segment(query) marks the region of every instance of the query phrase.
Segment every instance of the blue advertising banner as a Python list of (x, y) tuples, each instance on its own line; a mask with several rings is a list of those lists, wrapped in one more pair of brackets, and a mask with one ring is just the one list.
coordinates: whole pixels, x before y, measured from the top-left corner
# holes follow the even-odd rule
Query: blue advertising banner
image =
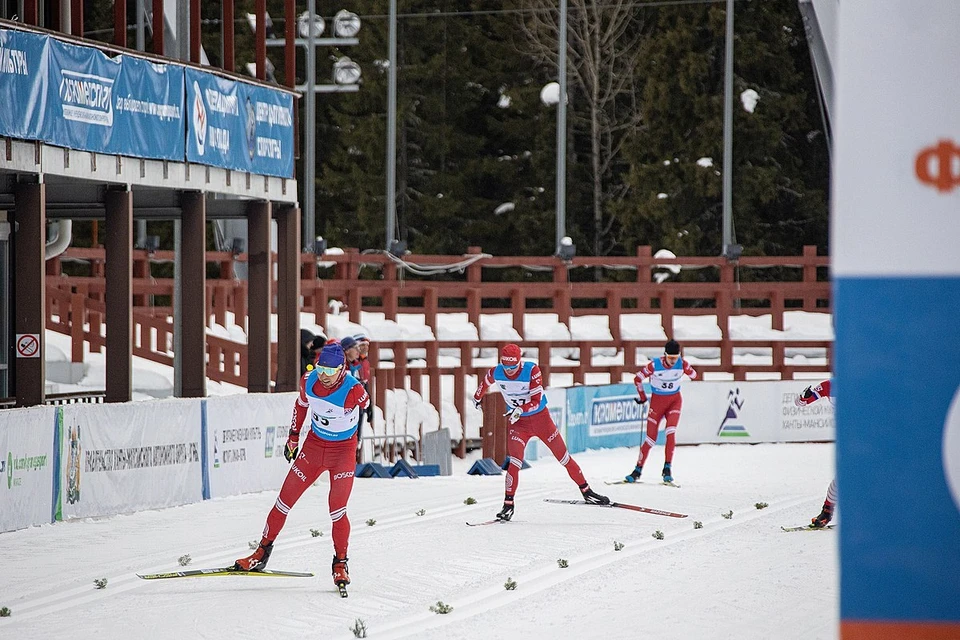
[(242, 171), (284, 177), (293, 177), (293, 99), (291, 95), (187, 68), (185, 72), (187, 99), (187, 137), (186, 156), (188, 161)]
[(13, 30), (0, 29), (0, 106), (0, 135), (25, 139), (38, 139), (43, 121), (47, 82), (47, 37)]
[(180, 160), (184, 157), (183, 72), (181, 67), (153, 63), (142, 59), (123, 56), (111, 58), (96, 49), (69, 44), (47, 37), (47, 85), (42, 126), (37, 137), (58, 146), (112, 154), (159, 159)]
[[(639, 405), (634, 400), (638, 394), (633, 384), (618, 384), (597, 387), (579, 386), (568, 388), (566, 395), (566, 443), (571, 454), (591, 449), (622, 447), (639, 447), (642, 439), (642, 432), (646, 425), (648, 404)], [(657, 436), (659, 445), (664, 436)], [(649, 385), (645, 386), (649, 395)]]

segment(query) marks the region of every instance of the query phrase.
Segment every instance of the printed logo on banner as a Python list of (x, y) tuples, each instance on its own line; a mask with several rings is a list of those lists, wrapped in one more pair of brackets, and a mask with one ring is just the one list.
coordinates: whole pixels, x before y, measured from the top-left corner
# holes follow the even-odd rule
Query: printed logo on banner
[(205, 144), (207, 128), (207, 116), (201, 91), (198, 82), (193, 81), (194, 99), (193, 121), (196, 144), (198, 155), (203, 156), (205, 152)]
[(745, 401), (740, 398), (740, 389), (736, 388), (728, 392), (728, 407), (725, 416), (721, 422), (717, 435), (722, 438), (732, 438), (749, 437), (750, 435), (744, 426), (739, 423), (739, 413), (743, 406)]
[(256, 149), (256, 129), (257, 125), (256, 114), (251, 98), (247, 95), (246, 100), (246, 138), (248, 157), (252, 161), (254, 157)]
[(67, 481), (67, 491), (66, 496), (69, 504), (74, 504), (80, 501), (81, 469), (81, 430), (79, 424), (75, 428), (70, 427), (68, 432), (69, 444), (69, 448), (66, 471)]
[(219, 468), (221, 463), (220, 458), (218, 432), (214, 429), (214, 468)]
[(30, 472), (42, 470), (47, 464), (47, 455), (41, 455), (36, 456), (28, 455), (23, 455), (15, 458), (11, 450), (7, 456), (6, 466), (7, 482), (8, 490), (22, 485), (23, 475)]
[(272, 458), (274, 453), (275, 434), (277, 427), (270, 426), (265, 429), (264, 448), (264, 458)]
[(951, 140), (941, 139), (936, 146), (932, 146), (921, 149), (916, 158), (915, 165), (915, 171), (918, 179), (924, 184), (935, 187), (940, 193), (949, 193), (960, 184), (960, 147)]
[(64, 119), (110, 128), (113, 124), (113, 108), (112, 95), (114, 79), (95, 75), (66, 70), (62, 70), (59, 92)]
[(616, 434), (636, 432), (641, 424), (646, 421), (646, 404), (640, 405), (634, 401), (634, 396), (599, 397), (594, 397), (591, 408), (591, 417), (588, 432), (589, 436), (603, 436)]
[(949, 489), (956, 507), (960, 510), (960, 387), (955, 394), (948, 413), (944, 427), (944, 432), (942, 450), (943, 463)]

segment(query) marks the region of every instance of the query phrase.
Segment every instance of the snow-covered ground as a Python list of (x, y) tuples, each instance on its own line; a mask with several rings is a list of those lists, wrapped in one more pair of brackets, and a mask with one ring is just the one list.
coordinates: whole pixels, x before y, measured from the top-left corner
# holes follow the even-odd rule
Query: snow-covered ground
[[(248, 542), (257, 539), (277, 493), (273, 491), (136, 514), (40, 526), (0, 535), (3, 551), (0, 604), (13, 614), (0, 620), (0, 638), (131, 640), (282, 638), (286, 640), (355, 637), (348, 629), (362, 619), (370, 637), (445, 640), (453, 638), (622, 638), (819, 640), (838, 638), (838, 566), (835, 531), (782, 532), (780, 526), (806, 524), (818, 511), (834, 469), (832, 444), (729, 445), (679, 447), (673, 464), (680, 490), (655, 484), (605, 486), (633, 467), (636, 449), (592, 451), (575, 455), (595, 489), (623, 502), (690, 514), (679, 520), (618, 509), (544, 503), (543, 498), (577, 499), (579, 492), (553, 458), (542, 459), (521, 473), (515, 520), (507, 525), (468, 527), (463, 523), (490, 520), (502, 502), (503, 477), (466, 476), (470, 460), (455, 460), (454, 476), (433, 478), (357, 479), (349, 508), (353, 531), (349, 553), (352, 582), (349, 599), (339, 598), (328, 574), (332, 552), (325, 476), (296, 504), (277, 542), (270, 568), (314, 571), (317, 577), (281, 579), (225, 577), (143, 581), (134, 573), (177, 570), (179, 556), (190, 554), (192, 568), (222, 566), (248, 553)], [(454, 607), (448, 615), (437, 615), (428, 609), (439, 600)], [(651, 453), (650, 470), (659, 469), (663, 453), (661, 446)], [(93, 580), (107, 578), (106, 589), (94, 589)], [(518, 583), (514, 591), (503, 588), (509, 577)]]

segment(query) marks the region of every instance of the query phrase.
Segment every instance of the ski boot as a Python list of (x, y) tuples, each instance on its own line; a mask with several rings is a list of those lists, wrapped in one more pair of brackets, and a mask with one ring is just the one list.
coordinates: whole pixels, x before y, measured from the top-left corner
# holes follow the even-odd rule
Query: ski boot
[(504, 522), (510, 521), (514, 513), (514, 501), (512, 496), (508, 496), (504, 501), (502, 509), (496, 516), (497, 519)]
[(811, 520), (811, 528), (822, 528), (827, 526), (831, 521), (833, 516), (834, 506), (832, 503), (825, 501), (823, 505), (821, 513)]
[(638, 482), (642, 472), (642, 466), (637, 465), (633, 471), (628, 475), (624, 478), (625, 482), (630, 483)]
[(348, 557), (339, 558), (335, 555), (332, 562), (332, 574), (334, 583), (337, 587), (340, 593), (341, 597), (347, 597), (346, 587), (350, 582), (347, 563)]
[(667, 462), (663, 467), (662, 474), (663, 482), (668, 483), (673, 483), (673, 478), (671, 470), (671, 463)]
[(589, 504), (602, 505), (607, 505), (611, 503), (610, 499), (606, 496), (598, 494), (591, 489), (588, 484), (583, 484), (580, 488), (584, 501)]
[(233, 571), (254, 572), (260, 572), (264, 570), (266, 566), (273, 549), (273, 541), (266, 543), (262, 540), (256, 550), (248, 557), (236, 560), (232, 568)]

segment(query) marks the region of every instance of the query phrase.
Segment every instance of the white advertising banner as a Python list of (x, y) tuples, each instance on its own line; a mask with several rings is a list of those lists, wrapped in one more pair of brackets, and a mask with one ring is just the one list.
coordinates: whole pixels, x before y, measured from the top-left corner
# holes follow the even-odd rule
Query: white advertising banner
[(84, 404), (68, 405), (62, 408), (60, 519), (107, 515), (180, 505), (200, 501), (202, 497), (202, 475), (200, 441), (200, 401), (193, 399), (170, 399), (110, 405)]
[(728, 443), (831, 441), (835, 439), (835, 426), (833, 405), (826, 401), (818, 402), (811, 406), (802, 408), (795, 406), (794, 399), (810, 381), (710, 381), (686, 383), (683, 388), (683, 410), (676, 437), (679, 444)]
[(0, 485), (0, 532), (15, 530), (52, 521), (54, 454), (55, 409), (50, 406), (22, 409), (9, 409), (0, 411)]
[[(205, 401), (205, 431), (209, 478), (209, 492), (206, 497), (218, 497), (245, 493), (279, 489), (290, 466), (283, 455), (297, 394), (292, 393), (238, 395), (210, 398)], [(301, 438), (305, 438), (310, 425), (306, 425)]]

